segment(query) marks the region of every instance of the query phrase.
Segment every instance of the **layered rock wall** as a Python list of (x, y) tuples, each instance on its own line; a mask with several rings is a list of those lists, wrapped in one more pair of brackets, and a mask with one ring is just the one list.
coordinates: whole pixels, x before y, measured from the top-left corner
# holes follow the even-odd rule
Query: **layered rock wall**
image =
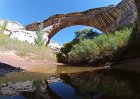
[[(134, 21), (135, 21), (136, 17), (135, 12), (136, 14), (136, 7), (133, 0), (122, 0), (117, 6), (111, 5), (107, 7), (104, 7), (92, 9), (82, 12), (78, 12), (66, 14), (59, 14), (52, 16), (46, 20), (43, 21), (43, 23), (44, 31), (49, 34), (49, 36), (48, 34), (49, 39), (53, 37), (57, 32), (66, 27), (67, 27), (75, 25), (81, 25), (90, 26), (98, 29), (105, 33), (109, 33), (114, 31), (120, 27), (125, 26), (131, 26)], [(30, 24), (26, 26), (26, 29), (29, 30), (37, 30), (40, 23), (36, 23)]]

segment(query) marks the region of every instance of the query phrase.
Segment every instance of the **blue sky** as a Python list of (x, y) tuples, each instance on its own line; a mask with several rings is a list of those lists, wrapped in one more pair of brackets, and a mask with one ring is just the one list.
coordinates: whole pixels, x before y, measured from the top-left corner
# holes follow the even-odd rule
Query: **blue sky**
[[(116, 4), (120, 2), (122, 0), (0, 0), (0, 19), (4, 19), (16, 21), (22, 24), (22, 25), (26, 25), (33, 22), (37, 21), (41, 21), (46, 19), (51, 16), (57, 14), (63, 14), (74, 12), (84, 11), (89, 9), (94, 8), (106, 6), (113, 4)], [(52, 40), (57, 41), (57, 42), (62, 44), (72, 40), (73, 39), (75, 35), (74, 34), (75, 31), (78, 30), (85, 28), (88, 28), (85, 26), (73, 26), (64, 29), (57, 33), (52, 39)]]

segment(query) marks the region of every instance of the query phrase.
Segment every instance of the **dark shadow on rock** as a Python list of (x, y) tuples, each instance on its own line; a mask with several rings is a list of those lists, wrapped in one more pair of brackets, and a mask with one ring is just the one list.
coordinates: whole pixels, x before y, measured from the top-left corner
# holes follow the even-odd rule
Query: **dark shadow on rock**
[(6, 74), (13, 72), (19, 72), (24, 70), (19, 67), (18, 68), (5, 63), (0, 62), (0, 76), (4, 76)]

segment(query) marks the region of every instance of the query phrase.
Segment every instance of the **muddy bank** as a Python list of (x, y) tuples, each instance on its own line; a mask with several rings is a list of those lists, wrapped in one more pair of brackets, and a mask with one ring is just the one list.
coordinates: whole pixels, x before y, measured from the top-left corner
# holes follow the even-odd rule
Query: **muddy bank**
[(20, 68), (24, 70), (28, 70), (27, 71), (31, 70), (31, 68), (34, 68), (38, 66), (44, 66), (51, 67), (56, 66), (57, 63), (48, 61), (46, 59), (45, 61), (33, 60), (27, 57), (23, 57), (17, 56), (14, 52), (10, 51), (11, 52), (0, 52), (0, 62), (2, 63), (6, 63), (4, 64), (10, 65), (14, 67)]
[(125, 60), (119, 62), (119, 63), (112, 65), (111, 66), (112, 69), (116, 69), (123, 70), (127, 71), (140, 73), (140, 58), (135, 58), (131, 59)]
[[(33, 60), (27, 57), (23, 57), (17, 56), (14, 52), (10, 51), (11, 52), (0, 52), (0, 64), (1, 62), (0, 66), (5, 65), (3, 64), (18, 68), (28, 71), (34, 72), (43, 71), (45, 70), (46, 71), (46, 67), (50, 68), (51, 67), (58, 67), (56, 66), (60, 64), (53, 62), (51, 62), (46, 60), (46, 61)], [(127, 71), (136, 72), (140, 73), (140, 58), (135, 58), (131, 59), (125, 60), (119, 62), (119, 63), (111, 65), (111, 69), (116, 69), (123, 70)], [(0, 69), (2, 72), (3, 70)], [(44, 68), (45, 66), (45, 69)]]

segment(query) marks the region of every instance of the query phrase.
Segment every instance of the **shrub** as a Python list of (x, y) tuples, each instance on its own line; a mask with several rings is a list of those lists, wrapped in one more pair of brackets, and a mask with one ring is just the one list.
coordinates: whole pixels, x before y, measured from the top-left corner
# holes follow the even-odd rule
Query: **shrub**
[(42, 60), (56, 61), (55, 55), (48, 47), (44, 46), (40, 46), (28, 43), (29, 42), (17, 41), (15, 38), (14, 40), (10, 38), (7, 36), (4, 37), (4, 35), (1, 39), (0, 37), (0, 51), (11, 51), (11, 50), (16, 52), (17, 55), (22, 56), (28, 56), (33, 59)]
[(130, 30), (132, 29), (125, 28), (125, 29), (118, 31), (114, 32), (116, 33), (108, 34), (104, 34), (94, 37), (96, 38), (91, 39), (87, 39), (83, 40), (79, 43), (74, 45), (71, 50), (68, 54), (68, 59), (67, 57), (68, 63), (75, 64), (90, 65), (99, 64), (102, 60), (102, 63), (104, 63), (108, 60), (112, 60), (114, 57), (114, 55), (117, 50), (126, 46), (130, 35), (132, 31)]
[(5, 38), (7, 38), (9, 36), (5, 34), (0, 34), (0, 39)]
[(67, 63), (68, 59), (67, 61), (68, 57), (68, 54), (71, 50), (74, 45), (79, 43), (81, 40), (88, 39), (92, 39), (96, 36), (100, 34), (96, 32), (95, 32), (90, 28), (85, 28), (87, 29), (80, 30), (75, 32), (76, 36), (75, 35), (75, 40), (74, 38), (71, 42), (64, 44), (64, 46), (65, 47), (61, 48), (60, 53), (57, 54), (56, 57), (57, 55), (57, 60), (58, 62)]
[(37, 37), (35, 39), (35, 44), (38, 44), (36, 45), (42, 46), (44, 44), (43, 35), (43, 24), (42, 22), (39, 26), (39, 28), (36, 34), (37, 34)]
[(0, 25), (0, 33), (2, 33), (3, 34), (6, 28), (7, 24), (7, 20), (6, 19), (3, 23), (3, 24)]
[(56, 55), (57, 59), (57, 61), (61, 63), (62, 62), (63, 63), (67, 63), (67, 60), (68, 54), (71, 50), (72, 46), (78, 43), (79, 42), (78, 39), (75, 39), (70, 42), (63, 45), (65, 46), (62, 48), (61, 48), (60, 52)]

